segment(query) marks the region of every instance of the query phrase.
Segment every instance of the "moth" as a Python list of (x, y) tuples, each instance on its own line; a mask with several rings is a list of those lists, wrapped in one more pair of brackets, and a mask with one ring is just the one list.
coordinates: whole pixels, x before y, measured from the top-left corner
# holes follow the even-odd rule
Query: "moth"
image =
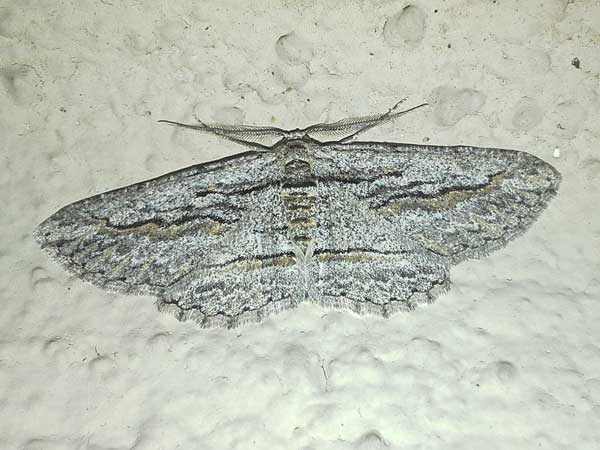
[(243, 153), (179, 170), (159, 177), (90, 197), (62, 208), (38, 226), (34, 235), (43, 249), (71, 273), (104, 289), (130, 294), (149, 294), (156, 297), (159, 309), (171, 311), (181, 320), (194, 320), (203, 327), (233, 327), (306, 302), (385, 316), (433, 301), (438, 294), (449, 287), (449, 267), (465, 259), (481, 257), (502, 246), (528, 229), (557, 192), (561, 176), (551, 165), (530, 154), (513, 150), (464, 146), (442, 146), (384, 142), (358, 142), (354, 136), (419, 107), (398, 111), (398, 104), (385, 113), (314, 125), (301, 129), (287, 130), (274, 127), (192, 124), (164, 121), (178, 127), (211, 133), (250, 148)]

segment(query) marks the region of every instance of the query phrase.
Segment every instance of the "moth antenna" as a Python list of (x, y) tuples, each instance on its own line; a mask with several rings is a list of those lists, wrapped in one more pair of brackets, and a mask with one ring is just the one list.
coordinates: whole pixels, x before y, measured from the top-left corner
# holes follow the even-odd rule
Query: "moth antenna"
[(346, 142), (350, 140), (359, 134), (379, 125), (420, 108), (429, 105), (426, 102), (405, 110), (394, 112), (406, 99), (405, 97), (399, 101), (393, 106), (385, 113), (378, 118), (374, 120), (366, 122), (364, 127), (359, 129), (353, 133), (341, 139), (339, 142)]
[(188, 124), (175, 121), (160, 119), (157, 123), (165, 123), (173, 126), (205, 132), (230, 140), (239, 144), (254, 148), (265, 150), (271, 149), (277, 142), (264, 143), (260, 141), (274, 140), (277, 141), (286, 136), (287, 131), (276, 127), (264, 127), (244, 125), (207, 124), (201, 121), (197, 124)]
[(397, 111), (398, 107), (407, 100), (403, 98), (396, 103), (384, 113), (358, 117), (352, 117), (329, 123), (322, 123), (313, 125), (298, 131), (307, 134), (311, 137), (320, 141), (335, 142), (339, 143), (348, 141), (360, 133), (379, 125), (387, 121), (392, 120), (402, 115), (427, 105), (427, 103), (423, 103), (414, 107), (401, 111)]

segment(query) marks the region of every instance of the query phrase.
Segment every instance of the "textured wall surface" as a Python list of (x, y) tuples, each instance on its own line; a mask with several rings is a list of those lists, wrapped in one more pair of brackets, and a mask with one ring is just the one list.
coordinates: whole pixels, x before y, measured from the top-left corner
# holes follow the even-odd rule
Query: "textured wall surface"
[[(45, 1), (7, 0), (0, 9), (0, 448), (23, 450), (322, 449), (597, 449), (600, 445), (600, 119), (600, 5), (596, 0), (498, 1), (239, 1), (197, 2)], [(447, 145), (464, 144), (525, 150), (553, 164), (564, 175), (559, 194), (526, 234), (486, 258), (463, 263), (452, 270), (453, 287), (432, 305), (385, 319), (307, 305), (234, 330), (206, 330), (158, 312), (151, 298), (109, 294), (69, 276), (40, 250), (30, 235), (35, 226), (59, 208), (84, 197), (243, 150), (230, 142), (157, 124), (156, 119), (193, 120), (299, 127), (316, 122), (384, 111), (406, 95), (408, 107), (427, 100), (432, 105), (368, 133), (366, 139)]]

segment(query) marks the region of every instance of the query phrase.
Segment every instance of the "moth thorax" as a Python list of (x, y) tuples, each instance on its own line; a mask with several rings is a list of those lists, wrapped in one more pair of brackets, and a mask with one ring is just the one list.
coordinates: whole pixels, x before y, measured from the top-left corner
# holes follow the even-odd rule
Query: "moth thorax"
[(292, 159), (285, 164), (284, 171), (284, 180), (281, 185), (280, 194), (285, 210), (286, 214), (288, 234), (291, 241), (301, 248), (305, 248), (314, 237), (317, 224), (316, 216), (318, 197), (318, 186), (317, 181), (312, 172), (311, 164), (301, 159)]

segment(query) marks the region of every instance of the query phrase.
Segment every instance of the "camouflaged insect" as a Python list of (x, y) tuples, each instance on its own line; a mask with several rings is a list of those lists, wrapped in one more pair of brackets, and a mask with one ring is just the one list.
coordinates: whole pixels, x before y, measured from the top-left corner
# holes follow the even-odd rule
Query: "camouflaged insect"
[[(36, 229), (36, 237), (42, 248), (77, 276), (100, 287), (118, 292), (155, 295), (160, 310), (172, 310), (179, 319), (193, 319), (203, 326), (235, 326), (247, 321), (258, 321), (273, 312), (291, 308), (302, 302), (384, 315), (412, 309), (419, 303), (430, 302), (449, 285), (449, 267), (465, 259), (479, 257), (501, 247), (528, 228), (556, 193), (561, 177), (551, 165), (529, 154), (512, 150), (463, 146), (438, 146), (383, 142), (351, 142), (356, 134), (406, 113), (393, 108), (386, 113), (293, 130), (265, 127), (167, 123), (211, 133), (251, 147), (248, 152), (187, 168), (160, 177), (84, 199), (59, 210)], [(277, 139), (271, 146), (263, 142), (269, 139)]]

